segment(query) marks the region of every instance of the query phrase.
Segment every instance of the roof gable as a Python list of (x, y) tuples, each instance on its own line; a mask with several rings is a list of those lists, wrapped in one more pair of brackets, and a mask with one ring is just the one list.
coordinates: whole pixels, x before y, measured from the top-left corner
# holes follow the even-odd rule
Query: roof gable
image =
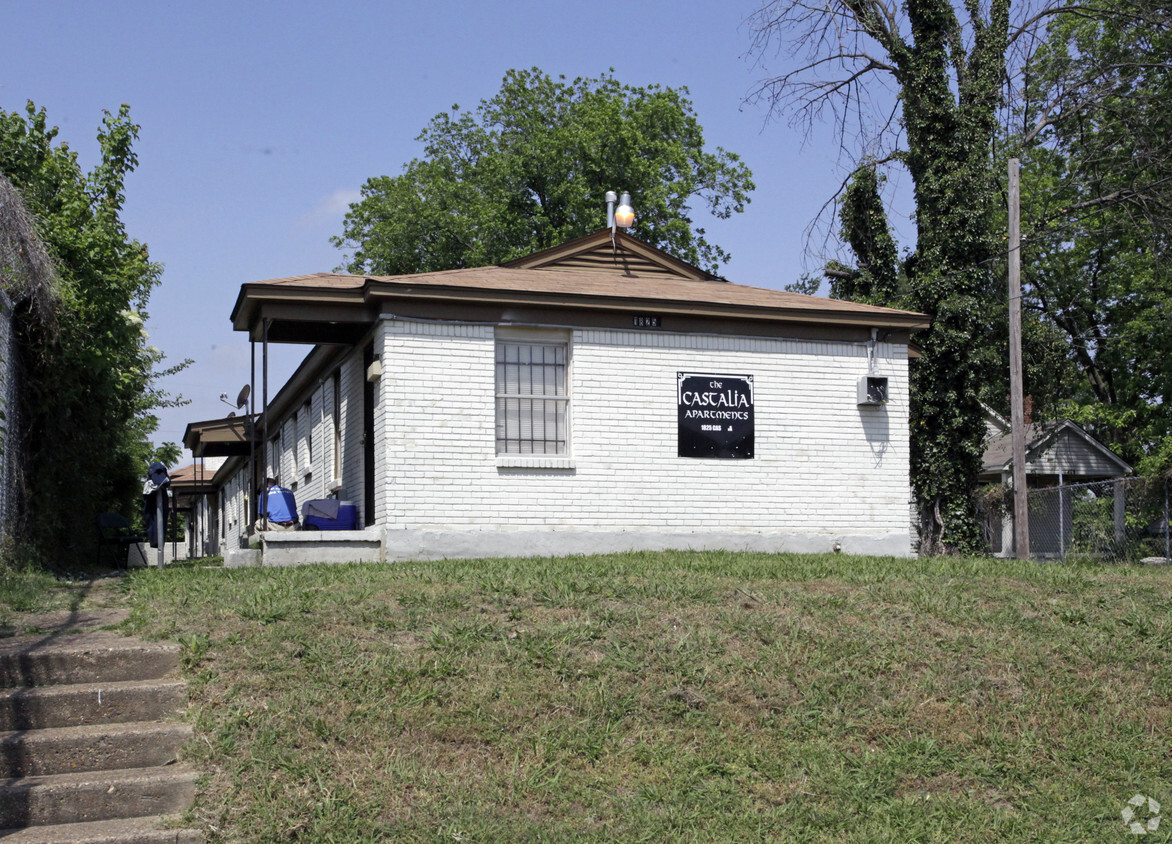
[(525, 269), (553, 269), (564, 271), (608, 272), (627, 277), (671, 277), (688, 280), (724, 281), (718, 277), (674, 257), (621, 231), (603, 229), (594, 233), (542, 251), (503, 263), (502, 267)]
[(1007, 433), (1011, 432), (1011, 426), (1008, 420), (999, 414), (987, 405), (982, 403), (983, 417), (986, 429), (986, 439), (989, 440)]
[[(1026, 425), (1026, 470), (1028, 474), (1064, 474), (1082, 477), (1117, 477), (1132, 472), (1131, 467), (1116, 454), (1068, 419)], [(1012, 466), (1012, 433), (1007, 430), (989, 440), (983, 459), (983, 472), (1008, 471)]]

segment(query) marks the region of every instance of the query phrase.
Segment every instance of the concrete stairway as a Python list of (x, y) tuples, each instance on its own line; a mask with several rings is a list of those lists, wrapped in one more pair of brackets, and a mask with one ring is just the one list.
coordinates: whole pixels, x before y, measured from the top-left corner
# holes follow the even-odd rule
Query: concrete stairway
[(0, 840), (7, 844), (163, 844), (194, 844), (202, 839), (195, 829), (163, 829), (161, 817), (185, 811), (194, 800), (196, 772), (174, 763), (179, 747), (190, 737), (191, 727), (165, 721), (186, 705), (186, 683), (176, 678), (180, 649), (174, 644), (140, 642), (104, 632), (79, 635), (20, 637), (0, 640)]

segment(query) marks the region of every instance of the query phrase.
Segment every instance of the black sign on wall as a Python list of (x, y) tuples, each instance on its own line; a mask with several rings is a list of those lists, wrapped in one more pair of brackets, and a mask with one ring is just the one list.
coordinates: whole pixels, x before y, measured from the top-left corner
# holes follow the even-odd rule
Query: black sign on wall
[(752, 375), (706, 374), (699, 373), (677, 372), (678, 388), (678, 457), (750, 459), (754, 457), (754, 400)]

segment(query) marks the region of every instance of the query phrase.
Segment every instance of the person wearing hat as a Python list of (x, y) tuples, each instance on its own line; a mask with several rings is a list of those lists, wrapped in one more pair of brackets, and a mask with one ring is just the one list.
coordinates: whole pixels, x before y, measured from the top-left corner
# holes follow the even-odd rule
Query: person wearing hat
[(299, 526), (295, 497), (291, 491), (280, 486), (273, 477), (265, 477), (265, 487), (259, 495), (259, 509), (260, 515), (255, 526), (257, 532), (269, 530), (296, 530)]

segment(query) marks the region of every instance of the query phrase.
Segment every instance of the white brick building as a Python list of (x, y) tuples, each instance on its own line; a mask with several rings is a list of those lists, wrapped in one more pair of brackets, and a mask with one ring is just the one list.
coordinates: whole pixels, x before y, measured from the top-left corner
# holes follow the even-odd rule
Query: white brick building
[[(583, 553), (628, 549), (709, 548), (908, 554), (908, 338), (927, 323), (922, 315), (728, 283), (680, 262), (632, 238), (607, 230), (506, 265), (399, 277), (314, 275), (243, 285), (232, 319), (255, 343), (312, 342), (316, 347), (250, 426), (244, 418), (193, 424), (185, 440), (198, 453), (236, 453), (217, 476), (222, 539), (231, 547), (247, 541), (247, 492), (266, 474), (275, 475), (303, 501), (336, 496), (357, 503), (364, 537), (380, 559)], [(307, 532), (281, 544), (345, 539)], [(254, 484), (245, 483), (252, 448)]]

